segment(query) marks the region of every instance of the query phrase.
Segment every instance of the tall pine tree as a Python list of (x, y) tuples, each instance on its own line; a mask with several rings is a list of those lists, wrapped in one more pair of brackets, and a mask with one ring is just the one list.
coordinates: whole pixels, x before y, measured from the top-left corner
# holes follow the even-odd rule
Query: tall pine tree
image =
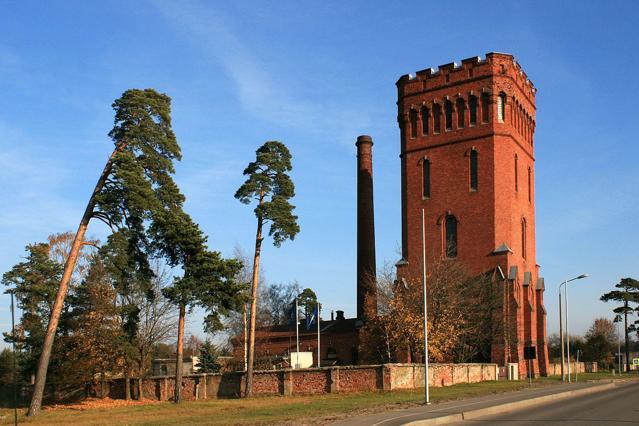
[(614, 290), (603, 295), (602, 295), (600, 299), (605, 302), (612, 301), (621, 302), (621, 305), (613, 309), (613, 312), (619, 314), (623, 314), (624, 318), (625, 345), (626, 365), (626, 371), (630, 371), (630, 358), (629, 337), (629, 333), (631, 330), (628, 324), (628, 315), (632, 315), (636, 308), (631, 306), (631, 304), (639, 304), (639, 281), (632, 278), (623, 278), (614, 286), (619, 290)]
[(171, 176), (174, 172), (173, 161), (181, 158), (180, 150), (171, 127), (170, 98), (152, 89), (126, 91), (113, 104), (115, 115), (114, 126), (109, 134), (115, 146), (105, 165), (86, 206), (66, 261), (49, 320), (38, 365), (33, 395), (28, 414), (32, 416), (37, 414), (41, 407), (48, 367), (56, 331), (71, 278), (82, 246), (87, 243), (84, 238), (91, 218), (98, 218), (114, 229), (126, 227), (131, 234), (131, 238), (139, 248), (139, 253), (145, 253), (146, 243), (144, 229), (146, 221), (153, 219), (153, 212), (166, 208), (166, 203), (178, 203), (182, 201), (173, 197), (181, 197)]
[(269, 141), (256, 150), (256, 160), (248, 164), (243, 174), (248, 178), (237, 191), (235, 197), (244, 204), (258, 203), (254, 210), (257, 220), (257, 227), (251, 287), (251, 297), (247, 372), (245, 390), (245, 396), (250, 397), (252, 393), (255, 334), (260, 260), (263, 237), (263, 228), (265, 224), (270, 224), (268, 235), (272, 237), (274, 245), (278, 247), (287, 239), (293, 240), (300, 229), (296, 217), (293, 213), (295, 207), (288, 201), (295, 195), (294, 184), (288, 174), (292, 169), (290, 152), (283, 143), (275, 141)]

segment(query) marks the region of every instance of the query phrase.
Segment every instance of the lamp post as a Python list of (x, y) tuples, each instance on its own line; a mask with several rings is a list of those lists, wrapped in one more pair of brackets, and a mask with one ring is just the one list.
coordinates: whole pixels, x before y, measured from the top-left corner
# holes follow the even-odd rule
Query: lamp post
[(621, 374), (621, 336), (619, 328), (619, 324), (621, 323), (622, 319), (620, 315), (616, 315), (614, 321), (612, 321), (616, 324), (616, 328), (618, 340), (618, 351), (617, 355), (618, 365), (618, 370), (620, 376)]
[(430, 405), (429, 394), (429, 372), (428, 349), (427, 315), (427, 291), (426, 258), (426, 250), (425, 246), (426, 242), (425, 231), (425, 213), (423, 208), (422, 211), (422, 269), (423, 299), (424, 321), (424, 366), (425, 394), (425, 404)]
[(565, 376), (564, 363), (565, 357), (564, 352), (565, 348), (563, 328), (562, 304), (561, 289), (560, 285), (559, 294), (559, 305), (560, 335), (561, 357), (561, 373), (562, 383), (565, 382)]
[[(559, 288), (560, 300), (560, 324), (561, 322), (561, 287), (565, 285), (564, 296), (564, 306), (565, 322), (566, 344), (567, 370), (568, 382), (571, 383), (570, 358), (570, 343), (568, 323), (568, 283), (580, 279), (587, 278), (589, 274), (582, 274), (578, 276), (571, 279), (566, 280), (561, 284)], [(562, 367), (564, 361), (562, 353)], [(563, 342), (562, 347), (563, 349)]]

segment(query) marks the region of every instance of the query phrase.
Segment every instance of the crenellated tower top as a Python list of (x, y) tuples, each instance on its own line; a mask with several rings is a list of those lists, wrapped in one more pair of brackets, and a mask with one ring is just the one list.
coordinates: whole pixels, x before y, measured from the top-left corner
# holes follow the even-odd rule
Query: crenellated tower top
[(525, 148), (525, 152), (532, 158), (536, 111), (535, 102), (536, 88), (511, 54), (487, 53), (485, 58), (475, 57), (462, 60), (460, 65), (454, 62), (438, 66), (437, 70), (429, 68), (410, 74), (403, 75), (396, 83), (398, 90), (398, 122), (405, 142), (402, 151), (420, 149), (427, 145), (446, 143), (458, 138), (477, 138), (499, 133), (506, 133), (513, 137)]

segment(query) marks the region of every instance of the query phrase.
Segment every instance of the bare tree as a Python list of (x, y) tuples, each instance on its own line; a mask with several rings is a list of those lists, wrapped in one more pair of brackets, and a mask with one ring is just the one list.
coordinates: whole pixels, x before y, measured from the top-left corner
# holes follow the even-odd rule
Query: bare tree
[(165, 342), (175, 337), (175, 325), (177, 318), (177, 312), (174, 305), (162, 295), (162, 290), (169, 282), (171, 277), (167, 270), (158, 263), (154, 266), (153, 291), (152, 296), (138, 294), (135, 301), (140, 309), (138, 326), (135, 344), (137, 350), (138, 384), (140, 399), (143, 399), (142, 377), (147, 373), (150, 366), (153, 348), (156, 344)]

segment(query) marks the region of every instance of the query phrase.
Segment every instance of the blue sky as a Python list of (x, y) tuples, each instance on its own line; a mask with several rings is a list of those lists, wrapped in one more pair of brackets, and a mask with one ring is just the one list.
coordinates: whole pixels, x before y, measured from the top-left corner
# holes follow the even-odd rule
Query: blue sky
[[(574, 284), (571, 293), (571, 329), (582, 334), (596, 316), (611, 316), (610, 307), (597, 299), (623, 276), (638, 277), (637, 244), (639, 237), (639, 176), (636, 165), (639, 149), (636, 143), (638, 84), (634, 74), (639, 67), (636, 27), (639, 8), (635, 2), (488, 2), (311, 2), (132, 2), (120, 1), (0, 2), (0, 199), (4, 200), (0, 212), (0, 272), (20, 261), (25, 244), (44, 240), (48, 234), (76, 228), (89, 195), (112, 146), (106, 135), (112, 126), (111, 102), (127, 89), (153, 87), (172, 96), (174, 127), (184, 153), (175, 178), (188, 198), (186, 208), (210, 237), (210, 246), (230, 256), (237, 245), (251, 251), (255, 229), (253, 212), (233, 198), (244, 168), (264, 140), (283, 140), (293, 152), (297, 212), (302, 230), (297, 239), (277, 250), (268, 243), (262, 259), (268, 282), (298, 282), (315, 290), (326, 309), (344, 309), (349, 316), (355, 313), (355, 137), (366, 133), (374, 136), (374, 171), (378, 265), (396, 260), (400, 239), (399, 133), (396, 122), (396, 81), (400, 75), (492, 51), (513, 53), (538, 89), (536, 146), (537, 256), (545, 278), (549, 333), (557, 331), (557, 283), (585, 271), (592, 277)], [(7, 296), (0, 296), (0, 330), (10, 328)], [(104, 238), (107, 229), (93, 221), (88, 234)], [(200, 315), (191, 316), (190, 330), (201, 334)]]

